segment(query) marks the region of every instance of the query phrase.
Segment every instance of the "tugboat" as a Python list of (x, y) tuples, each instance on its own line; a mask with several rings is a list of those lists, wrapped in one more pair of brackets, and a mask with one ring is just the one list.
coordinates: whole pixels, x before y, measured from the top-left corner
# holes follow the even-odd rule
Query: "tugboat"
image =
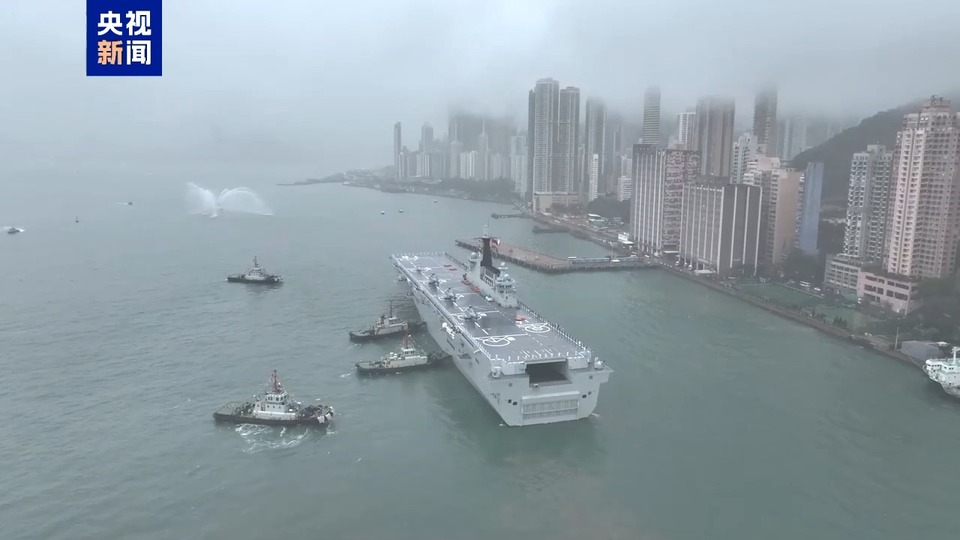
[(212, 414), (216, 421), (229, 422), (240, 424), (255, 424), (289, 426), (308, 425), (326, 427), (332, 422), (334, 411), (332, 407), (320, 405), (303, 406), (301, 402), (292, 400), (291, 396), (287, 393), (274, 370), (264, 392), (255, 396), (253, 402), (229, 402)]
[(278, 284), (282, 282), (282, 276), (270, 274), (263, 270), (259, 265), (256, 257), (254, 256), (253, 267), (245, 273), (231, 275), (227, 277), (227, 282), (240, 283), (265, 284)]
[(13, 226), (7, 228), (7, 234), (16, 234), (20, 233), (24, 231), (25, 230), (20, 228)]
[(391, 302), (389, 315), (382, 314), (375, 324), (369, 329), (358, 331), (350, 331), (349, 336), (350, 340), (356, 342), (365, 342), (383, 338), (399, 334), (406, 334), (412, 331), (419, 330), (425, 327), (426, 323), (422, 321), (412, 323), (404, 321), (393, 315), (392, 303)]
[(440, 352), (433, 352), (426, 354), (413, 343), (411, 338), (408, 334), (404, 339), (399, 351), (390, 352), (377, 361), (370, 361), (355, 363), (359, 375), (375, 375), (431, 368), (450, 356)]

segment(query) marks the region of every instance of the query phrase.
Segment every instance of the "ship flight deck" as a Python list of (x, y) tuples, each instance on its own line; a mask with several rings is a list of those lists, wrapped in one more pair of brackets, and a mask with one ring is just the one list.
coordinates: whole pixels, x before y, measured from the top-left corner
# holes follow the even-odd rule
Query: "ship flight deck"
[[(435, 309), (443, 311), (447, 319), (454, 320), (462, 332), (491, 359), (500, 359), (508, 363), (521, 362), (532, 365), (539, 362), (578, 358), (589, 360), (591, 356), (589, 349), (522, 303), (516, 308), (501, 306), (486, 297), (478, 288), (463, 278), (467, 270), (465, 265), (448, 253), (419, 253), (415, 254), (401, 254), (392, 256), (393, 262), (413, 286), (423, 291), (433, 304)], [(456, 297), (454, 302), (443, 300), (442, 295), (449, 288)], [(465, 315), (470, 306), (477, 315), (476, 319), (470, 319)], [(431, 275), (435, 275), (440, 284), (434, 287), (430, 283)]]

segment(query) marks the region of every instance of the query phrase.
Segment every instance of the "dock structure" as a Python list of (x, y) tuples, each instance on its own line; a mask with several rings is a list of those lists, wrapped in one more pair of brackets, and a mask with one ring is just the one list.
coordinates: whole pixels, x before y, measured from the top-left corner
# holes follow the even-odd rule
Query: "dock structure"
[(496, 213), (491, 213), (491, 217), (495, 219), (514, 218), (530, 218), (529, 214), (521, 213), (502, 214)]
[[(518, 246), (500, 242), (492, 246), (492, 257), (520, 266), (544, 273), (552, 274), (576, 272), (598, 271), (632, 270), (654, 268), (658, 266), (641, 259), (631, 258), (618, 259), (613, 256), (603, 257), (579, 257), (569, 258), (565, 260)], [(478, 252), (481, 248), (479, 240), (456, 240), (456, 246)]]

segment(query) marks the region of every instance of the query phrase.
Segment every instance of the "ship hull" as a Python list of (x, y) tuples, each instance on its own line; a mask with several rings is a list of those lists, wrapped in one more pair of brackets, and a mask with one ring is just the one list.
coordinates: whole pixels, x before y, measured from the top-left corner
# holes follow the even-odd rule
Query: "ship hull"
[(278, 277), (262, 280), (252, 280), (245, 278), (241, 276), (228, 276), (226, 280), (231, 283), (260, 284), (258, 285), (274, 285), (282, 283), (282, 279)]
[(356, 364), (357, 371), (359, 375), (368, 376), (386, 375), (403, 372), (425, 370), (437, 367), (443, 359), (439, 356), (432, 356), (425, 363), (412, 365), (383, 367), (374, 366), (372, 362), (368, 363), (362, 362)]
[(399, 335), (404, 335), (421, 330), (427, 325), (422, 321), (408, 324), (406, 329), (387, 330), (377, 333), (366, 331), (349, 331), (349, 339), (354, 342), (366, 342), (378, 340)]
[[(471, 385), (498, 414), (507, 426), (521, 426), (552, 423), (582, 419), (591, 415), (597, 404), (600, 383), (606, 381), (606, 377), (593, 378), (593, 374), (578, 374), (567, 384), (544, 385), (534, 388), (527, 376), (494, 377), (491, 373), (490, 360), (477, 351), (459, 334), (451, 335), (442, 325), (454, 326), (454, 320), (447, 317), (425, 293), (414, 286), (412, 290), (419, 314), (425, 322), (428, 332), (444, 352), (451, 356), (452, 362)], [(551, 407), (549, 411), (526, 413), (524, 408)]]
[(221, 413), (214, 413), (213, 416), (216, 422), (240, 424), (249, 424), (279, 426), (309, 426), (323, 428), (327, 427), (332, 419), (332, 413), (328, 417), (323, 417), (323, 422), (317, 417), (306, 417), (294, 419), (284, 419), (264, 418), (242, 415), (237, 415)]

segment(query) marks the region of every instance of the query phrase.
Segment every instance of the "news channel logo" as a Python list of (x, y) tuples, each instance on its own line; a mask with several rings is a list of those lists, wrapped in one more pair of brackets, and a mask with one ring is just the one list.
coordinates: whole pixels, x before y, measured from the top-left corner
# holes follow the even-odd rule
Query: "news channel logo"
[(87, 0), (86, 30), (87, 42), (86, 71), (88, 76), (162, 76), (162, 0)]

